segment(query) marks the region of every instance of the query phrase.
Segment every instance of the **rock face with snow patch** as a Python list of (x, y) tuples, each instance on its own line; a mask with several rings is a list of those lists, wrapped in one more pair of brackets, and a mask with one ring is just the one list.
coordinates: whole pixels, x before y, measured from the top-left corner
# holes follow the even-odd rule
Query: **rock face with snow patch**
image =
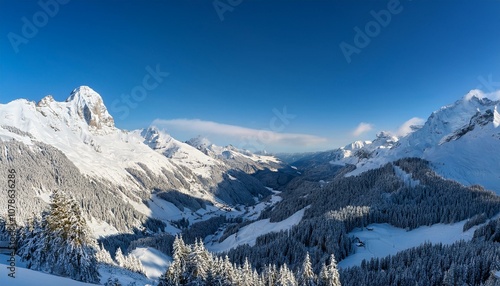
[(102, 129), (104, 126), (112, 128), (114, 127), (114, 121), (112, 117), (108, 112), (106, 107), (103, 102), (101, 96), (89, 87), (85, 86), (81, 86), (73, 91), (67, 100), (69, 112), (77, 115), (81, 119), (82, 119), (91, 127), (95, 129)]

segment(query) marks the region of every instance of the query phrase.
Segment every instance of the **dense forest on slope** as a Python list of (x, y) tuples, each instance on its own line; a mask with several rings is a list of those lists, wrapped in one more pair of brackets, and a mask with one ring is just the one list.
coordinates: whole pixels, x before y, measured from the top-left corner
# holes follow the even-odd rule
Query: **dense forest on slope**
[(415, 158), (397, 160), (380, 168), (368, 171), (357, 176), (344, 177), (336, 175), (342, 170), (337, 170), (331, 173), (327, 183), (311, 180), (306, 176), (297, 177), (288, 184), (286, 188), (281, 189), (283, 200), (274, 207), (262, 213), (261, 218), (269, 218), (273, 221), (283, 220), (298, 210), (308, 206), (301, 222), (287, 231), (266, 234), (258, 238), (254, 247), (243, 245), (231, 250), (226, 254), (234, 261), (241, 264), (246, 258), (258, 269), (272, 262), (279, 264), (286, 263), (293, 269), (299, 265), (306, 252), (310, 253), (313, 267), (317, 272), (322, 264), (332, 252), (339, 261), (352, 252), (353, 239), (348, 233), (357, 227), (364, 227), (372, 223), (386, 223), (409, 230), (422, 226), (440, 223), (453, 223), (480, 215), (488, 219), (500, 212), (500, 199), (497, 195), (478, 186), (466, 187), (453, 181), (444, 179), (433, 172), (427, 161)]

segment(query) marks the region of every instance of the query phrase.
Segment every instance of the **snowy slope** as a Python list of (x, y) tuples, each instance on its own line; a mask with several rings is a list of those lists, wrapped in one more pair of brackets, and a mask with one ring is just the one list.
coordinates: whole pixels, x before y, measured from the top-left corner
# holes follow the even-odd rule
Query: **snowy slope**
[(146, 129), (134, 131), (132, 133), (144, 138), (144, 143), (157, 152), (162, 154), (166, 157), (174, 160), (176, 164), (182, 165), (192, 170), (197, 174), (204, 177), (209, 178), (212, 167), (217, 166), (224, 168), (223, 163), (214, 159), (211, 157), (206, 155), (194, 147), (188, 144), (175, 139), (165, 132), (153, 126)]
[(84, 173), (94, 177), (104, 178), (116, 184), (131, 187), (136, 187), (125, 168), (130, 167), (135, 167), (137, 162), (146, 163), (151, 170), (159, 172), (162, 167), (174, 168), (172, 164), (161, 155), (151, 151), (149, 147), (142, 143), (142, 138), (133, 133), (125, 132), (114, 127), (112, 118), (108, 114), (100, 96), (88, 87), (81, 87), (74, 90), (65, 102), (57, 102), (49, 95), (36, 104), (25, 100), (16, 100), (4, 105), (0, 105), (0, 137), (5, 138), (12, 138), (26, 142), (30, 141), (26, 137), (7, 130), (4, 126), (13, 126), (24, 132), (29, 132), (34, 138), (30, 140), (40, 141), (58, 148)]
[(460, 240), (468, 240), (472, 239), (474, 232), (479, 226), (476, 226), (463, 233), (463, 227), (467, 220), (452, 224), (437, 224), (430, 226), (424, 226), (408, 231), (393, 226), (386, 223), (382, 224), (374, 224), (368, 225), (366, 229), (357, 229), (349, 233), (349, 237), (359, 238), (364, 244), (364, 246), (355, 246), (355, 252), (338, 263), (339, 267), (344, 268), (355, 266), (359, 266), (364, 259), (369, 260), (372, 258), (380, 258), (395, 254), (401, 251), (415, 247), (417, 247), (426, 242), (435, 243), (451, 244)]
[(19, 262), (20, 257), (17, 257), (17, 263), (15, 271), (15, 279), (8, 276), (10, 272), (7, 267), (7, 260), (10, 257), (6, 255), (0, 255), (0, 282), (2, 285), (17, 286), (30, 286), (34, 285), (41, 286), (52, 286), (56, 285), (75, 286), (83, 286), (98, 285), (96, 284), (85, 283), (66, 278), (52, 275), (24, 268), (23, 264)]
[(274, 223), (271, 223), (269, 219), (258, 220), (240, 229), (237, 233), (230, 236), (220, 243), (216, 242), (205, 245), (209, 251), (218, 252), (228, 251), (229, 249), (237, 247), (237, 246), (247, 244), (254, 247), (257, 237), (272, 232), (278, 232), (284, 230), (290, 229), (301, 221), (305, 211), (309, 207), (306, 207), (298, 211), (286, 219), (282, 221)]
[(123, 285), (127, 285), (133, 282), (138, 286), (149, 286), (156, 285), (158, 277), (165, 272), (168, 265), (170, 265), (171, 258), (152, 248), (142, 248), (134, 250), (133, 254), (139, 258), (145, 267), (148, 278), (140, 274), (129, 271), (115, 266), (99, 265), (100, 280), (101, 284), (86, 283), (29, 269), (25, 267), (24, 263), (20, 261), (20, 257), (16, 256), (16, 260), (15, 279), (8, 276), (10, 272), (7, 266), (7, 261), (10, 257), (4, 254), (0, 255), (0, 285), (19, 286), (31, 286), (35, 285), (40, 286), (79, 286), (102, 285), (111, 277), (113, 279), (117, 278)]
[(186, 143), (207, 155), (215, 159), (221, 160), (228, 165), (232, 167), (244, 170), (249, 173), (266, 168), (271, 169), (276, 169), (282, 167), (283, 165), (282, 161), (275, 157), (270, 155), (255, 154), (247, 150), (241, 150), (231, 145), (225, 146), (224, 147), (213, 144), (206, 138), (200, 136), (186, 141)]
[(134, 249), (131, 253), (136, 256), (140, 260), (146, 271), (146, 276), (149, 278), (158, 279), (161, 275), (165, 273), (166, 270), (170, 265), (172, 261), (172, 258), (153, 248), (147, 247), (149, 248), (138, 248)]
[[(223, 160), (217, 156), (213, 157), (206, 154), (188, 144), (176, 140), (167, 134), (153, 127), (130, 132), (116, 128), (112, 117), (108, 112), (100, 95), (88, 87), (83, 86), (74, 90), (65, 102), (57, 102), (50, 96), (45, 97), (37, 103), (21, 99), (5, 104), (0, 104), (0, 139), (5, 141), (13, 139), (32, 146), (35, 140), (51, 145), (63, 152), (72, 163), (85, 175), (107, 182), (116, 188), (122, 187), (132, 193), (146, 191), (140, 180), (132, 176), (128, 170), (133, 169), (146, 176), (158, 176), (173, 184), (171, 189), (217, 204), (225, 200), (251, 200), (255, 193), (266, 192), (264, 186), (246, 181), (239, 184), (225, 184), (224, 192), (217, 190), (223, 181), (227, 179), (226, 173), (231, 169), (238, 169), (242, 165), (230, 163), (236, 160)], [(257, 169), (267, 168), (270, 162), (281, 164), (275, 157), (238, 154), (237, 150), (232, 151), (236, 157), (246, 157), (252, 159), (252, 165)], [(137, 198), (130, 198), (123, 194), (123, 200), (133, 205), (138, 211), (149, 216), (154, 214), (145, 204), (138, 202)], [(213, 196), (214, 191), (226, 195), (223, 199)], [(146, 166), (153, 174), (146, 174), (141, 166)], [(176, 177), (165, 177), (165, 170)], [(244, 176), (247, 170), (243, 169), (240, 176)]]
[(347, 175), (357, 175), (367, 170), (379, 167), (384, 164), (405, 157), (417, 157), (428, 160), (432, 163), (433, 168), (441, 175), (467, 185), (479, 184), (500, 194), (500, 165), (499, 161), (500, 147), (500, 102), (487, 99), (480, 91), (474, 90), (461, 99), (432, 113), (423, 126), (414, 129), (412, 133), (400, 138), (393, 137), (387, 133), (382, 133), (372, 142), (356, 143), (330, 152), (330, 164), (351, 164), (356, 165), (357, 169)]

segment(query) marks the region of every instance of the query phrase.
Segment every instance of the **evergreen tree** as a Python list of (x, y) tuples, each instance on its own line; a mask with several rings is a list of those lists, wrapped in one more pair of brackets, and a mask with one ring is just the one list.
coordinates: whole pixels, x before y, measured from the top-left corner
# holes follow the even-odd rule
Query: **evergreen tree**
[(329, 282), (329, 276), (326, 264), (324, 263), (323, 262), (320, 272), (319, 277), (319, 281), (318, 281), (320, 286), (326, 286), (330, 285)]
[(33, 217), (27, 221), (20, 233), (20, 247), (18, 250), (18, 255), (26, 262), (26, 266), (30, 269), (40, 269), (45, 259), (45, 255), (42, 255), (42, 251), (45, 244), (45, 238), (43, 234), (44, 233), (40, 219)]
[(125, 257), (125, 262), (123, 267), (131, 271), (142, 274), (146, 274), (146, 271), (140, 260), (134, 255), (130, 253), (126, 256)]
[(330, 259), (330, 263), (328, 267), (328, 271), (330, 279), (331, 279), (331, 284), (329, 285), (336, 286), (341, 286), (340, 277), (338, 270), (337, 262), (334, 255), (335, 254), (331, 254)]
[(297, 284), (296, 280), (293, 273), (288, 267), (285, 263), (280, 268), (276, 285), (279, 286), (296, 286)]
[(335, 258), (333, 254), (330, 257), (330, 263), (327, 265), (323, 264), (322, 268), (321, 269), (319, 280), (319, 285), (324, 286), (339, 286), (341, 285), (340, 280), (340, 276), (337, 267), (337, 263)]
[(443, 285), (447, 286), (451, 286), (458, 285), (457, 272), (457, 268), (455, 264), (453, 263), (447, 271), (445, 272), (443, 280)]
[(96, 251), (97, 245), (95, 239), (91, 236), (78, 204), (73, 200), (70, 199), (63, 193), (57, 190), (52, 193), (50, 207), (48, 211), (43, 213), (41, 222), (39, 224), (36, 219), (26, 227), (23, 236), (22, 258), (27, 261), (27, 266), (33, 269), (46, 271), (53, 274), (66, 277), (85, 282), (95, 283), (99, 281), (99, 275), (97, 269)]
[(97, 253), (96, 254), (96, 259), (99, 263), (110, 264), (108, 265), (113, 265), (115, 264), (109, 252), (104, 248), (102, 244), (101, 244)]
[(239, 281), (240, 281), (239, 285), (246, 286), (251, 286), (255, 285), (253, 278), (253, 273), (252, 268), (246, 257), (243, 265), (240, 270), (239, 277), (240, 275)]
[(278, 272), (276, 268), (276, 265), (272, 264), (274, 265), (267, 265), (262, 274), (263, 278), (262, 279), (264, 283), (264, 285), (268, 286), (272, 286), (275, 285), (278, 278)]
[(309, 255), (309, 253), (306, 253), (306, 257), (305, 258), (302, 266), (299, 273), (298, 274), (298, 279), (299, 285), (304, 286), (316, 286), (317, 284), (317, 277), (313, 271), (312, 266)]
[(178, 285), (186, 285), (188, 281), (187, 269), (187, 265), (188, 257), (191, 251), (191, 247), (185, 244), (181, 236), (177, 236), (173, 243), (173, 261), (170, 266), (167, 270), (166, 273), (161, 276), (159, 286)]
[(125, 255), (124, 257), (122, 250), (120, 249), (122, 248), (118, 248), (115, 253), (115, 260), (117, 264), (121, 267), (124, 267), (126, 263)]
[(206, 279), (209, 267), (210, 267), (210, 262), (212, 258), (208, 251), (205, 248), (202, 241), (196, 240), (191, 252), (188, 257), (187, 265), (186, 269), (189, 280), (193, 282), (195, 286), (196, 285), (203, 285), (202, 281)]
[(232, 285), (236, 283), (237, 279), (237, 274), (235, 268), (232, 264), (228, 256), (226, 255), (223, 262), (223, 268), (224, 282), (225, 284), (223, 285)]

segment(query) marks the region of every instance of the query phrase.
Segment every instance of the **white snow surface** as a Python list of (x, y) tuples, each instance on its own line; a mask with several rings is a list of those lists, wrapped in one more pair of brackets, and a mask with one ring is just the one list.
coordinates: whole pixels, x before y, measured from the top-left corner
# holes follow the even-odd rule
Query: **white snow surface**
[(424, 226), (408, 231), (398, 228), (386, 223), (382, 224), (372, 224), (363, 229), (358, 228), (348, 234), (351, 237), (358, 237), (366, 246), (355, 246), (355, 253), (348, 256), (337, 264), (340, 268), (346, 268), (360, 265), (363, 259), (368, 260), (372, 258), (380, 258), (395, 254), (401, 251), (416, 247), (426, 242), (435, 243), (451, 244), (460, 240), (470, 240), (478, 226), (474, 227), (463, 233), (463, 227), (467, 220), (452, 224), (436, 224), (429, 226)]
[[(60, 286), (79, 286), (102, 285), (107, 281), (109, 277), (116, 278), (120, 281), (122, 285), (127, 285), (132, 282), (135, 282), (137, 286), (150, 286), (157, 285), (157, 278), (155, 278), (155, 263), (157, 268), (162, 265), (168, 265), (169, 257), (165, 255), (161, 254), (161, 256), (156, 253), (160, 251), (152, 249), (141, 251), (137, 251), (140, 255), (139, 259), (144, 263), (150, 261), (145, 264), (146, 271), (152, 273), (151, 279), (139, 274), (114, 266), (104, 265), (100, 265), (98, 270), (100, 275), (100, 284), (86, 283), (38, 271), (27, 269), (25, 263), (21, 261), (20, 257), (16, 256), (16, 260), (15, 279), (8, 276), (10, 272), (7, 266), (7, 260), (11, 257), (0, 253), (0, 277), (1, 285), (18, 286)], [(164, 267), (163, 272), (167, 269)]]
[(140, 260), (146, 271), (146, 275), (148, 278), (157, 279), (163, 274), (164, 274), (166, 270), (170, 265), (172, 261), (171, 257), (164, 254), (158, 250), (154, 248), (149, 247), (147, 248), (138, 248), (134, 249), (131, 253), (137, 257)]
[(52, 275), (24, 268), (26, 266), (22, 263), (20, 263), (20, 257), (16, 257), (15, 279), (8, 276), (10, 272), (6, 265), (8, 265), (7, 260), (11, 256), (4, 255), (0, 255), (0, 280), (2, 285), (17, 286), (52, 286), (56, 285), (73, 286), (80, 286), (99, 285), (95, 284), (85, 283), (62, 277)]
[(92, 231), (93, 234), (96, 239), (99, 238), (108, 236), (116, 234), (120, 233), (119, 232), (116, 228), (103, 221), (99, 221), (93, 217), (89, 220), (87, 220), (87, 224)]
[(210, 251), (215, 252), (221, 252), (226, 251), (241, 245), (247, 244), (254, 247), (257, 237), (272, 232), (278, 232), (284, 230), (290, 229), (301, 221), (305, 211), (309, 206), (298, 211), (283, 221), (271, 223), (269, 219), (258, 220), (240, 229), (237, 233), (230, 236), (220, 243), (216, 242), (206, 244), (206, 248)]

